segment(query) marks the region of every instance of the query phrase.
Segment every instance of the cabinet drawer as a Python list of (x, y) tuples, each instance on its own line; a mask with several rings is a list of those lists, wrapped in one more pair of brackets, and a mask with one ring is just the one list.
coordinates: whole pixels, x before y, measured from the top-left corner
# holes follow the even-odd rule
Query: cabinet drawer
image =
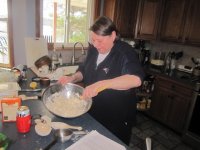
[(192, 96), (192, 89), (190, 89), (182, 85), (178, 82), (174, 81), (161, 78), (157, 78), (157, 79), (156, 81), (159, 87), (163, 87), (169, 89), (167, 90), (171, 90), (171, 92), (174, 92), (179, 95)]

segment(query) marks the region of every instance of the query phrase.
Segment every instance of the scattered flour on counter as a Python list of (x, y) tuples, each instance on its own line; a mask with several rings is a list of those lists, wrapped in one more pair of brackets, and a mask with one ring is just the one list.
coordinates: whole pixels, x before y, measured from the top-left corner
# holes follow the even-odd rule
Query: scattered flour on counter
[(51, 95), (46, 102), (46, 105), (49, 110), (55, 114), (64, 117), (74, 117), (79, 116), (88, 111), (89, 107), (89, 102), (84, 100), (80, 100), (76, 93), (76, 96), (71, 96), (71, 97), (67, 99), (63, 92), (58, 92)]

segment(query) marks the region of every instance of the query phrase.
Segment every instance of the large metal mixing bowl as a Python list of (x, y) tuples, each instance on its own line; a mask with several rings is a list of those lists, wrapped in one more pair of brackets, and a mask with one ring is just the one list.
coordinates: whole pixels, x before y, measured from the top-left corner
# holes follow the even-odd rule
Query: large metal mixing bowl
[(81, 96), (84, 89), (84, 88), (80, 86), (75, 84), (69, 83), (65, 85), (57, 84), (57, 83), (48, 87), (44, 92), (42, 96), (42, 100), (48, 110), (52, 113), (58, 116), (66, 118), (72, 118), (77, 117), (87, 112), (90, 108), (92, 104), (92, 99), (87, 100), (83, 100), (80, 98), (80, 94)]

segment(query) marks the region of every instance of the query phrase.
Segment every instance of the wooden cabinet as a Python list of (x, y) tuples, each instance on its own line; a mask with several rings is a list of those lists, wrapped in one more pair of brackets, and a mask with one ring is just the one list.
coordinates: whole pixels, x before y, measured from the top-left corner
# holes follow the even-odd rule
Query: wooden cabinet
[(186, 12), (187, 0), (166, 0), (164, 4), (164, 10), (161, 24), (160, 39), (163, 40), (171, 41), (182, 42), (184, 25), (186, 14)]
[[(192, 45), (196, 45), (200, 46), (200, 20), (199, 16), (200, 12), (200, 0), (189, 0), (191, 1), (185, 0), (96, 0), (96, 11), (99, 12), (102, 10), (102, 14), (100, 12), (99, 15), (103, 15), (110, 17), (113, 20), (117, 27), (122, 37), (129, 38), (133, 38), (145, 40), (156, 40), (169, 41), (183, 44)], [(102, 6), (104, 8), (99, 8)], [(98, 13), (95, 14), (98, 15)]]
[(136, 27), (135, 38), (139, 39), (154, 40), (157, 38), (157, 34), (160, 18), (162, 2), (162, 0), (140, 0), (138, 10), (137, 22)]
[(164, 41), (170, 41), (188, 44), (199, 45), (200, 45), (200, 20), (199, 16), (200, 10), (200, 4), (199, 0), (190, 0), (192, 1), (184, 0), (166, 0), (164, 4), (164, 8), (163, 15), (161, 22), (160, 35), (160, 39)]
[(186, 119), (189, 109), (190, 104), (192, 100), (192, 89), (186, 87), (180, 83), (170, 79), (161, 77), (156, 77), (155, 84), (155, 89), (152, 96), (152, 98), (151, 107), (147, 114), (178, 132), (181, 133), (183, 132), (184, 126), (186, 123)]
[(138, 0), (105, 0), (104, 3), (103, 11), (103, 15), (110, 17), (113, 20), (117, 27), (122, 37), (133, 38), (134, 36), (137, 11)]
[(199, 17), (200, 11), (200, 1), (198, 0), (192, 0), (190, 3), (187, 17), (185, 29), (185, 41), (183, 41), (187, 44), (198, 45), (200, 45), (200, 15)]

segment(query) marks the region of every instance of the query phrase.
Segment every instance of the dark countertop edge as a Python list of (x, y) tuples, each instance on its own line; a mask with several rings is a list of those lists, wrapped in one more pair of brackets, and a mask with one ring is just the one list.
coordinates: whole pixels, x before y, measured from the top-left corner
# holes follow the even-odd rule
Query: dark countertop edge
[(175, 70), (170, 73), (167, 73), (165, 72), (161, 69), (156, 69), (149, 66), (144, 66), (144, 70), (147, 75), (159, 76), (157, 77), (170, 80), (173, 82), (177, 82), (175, 83), (178, 84), (187, 88), (191, 89), (195, 89), (196, 82), (192, 82), (188, 80), (184, 79), (182, 79), (176, 75), (179, 74), (183, 74), (181, 75), (185, 76), (183, 75), (192, 76), (191, 74), (179, 71), (175, 69)]

